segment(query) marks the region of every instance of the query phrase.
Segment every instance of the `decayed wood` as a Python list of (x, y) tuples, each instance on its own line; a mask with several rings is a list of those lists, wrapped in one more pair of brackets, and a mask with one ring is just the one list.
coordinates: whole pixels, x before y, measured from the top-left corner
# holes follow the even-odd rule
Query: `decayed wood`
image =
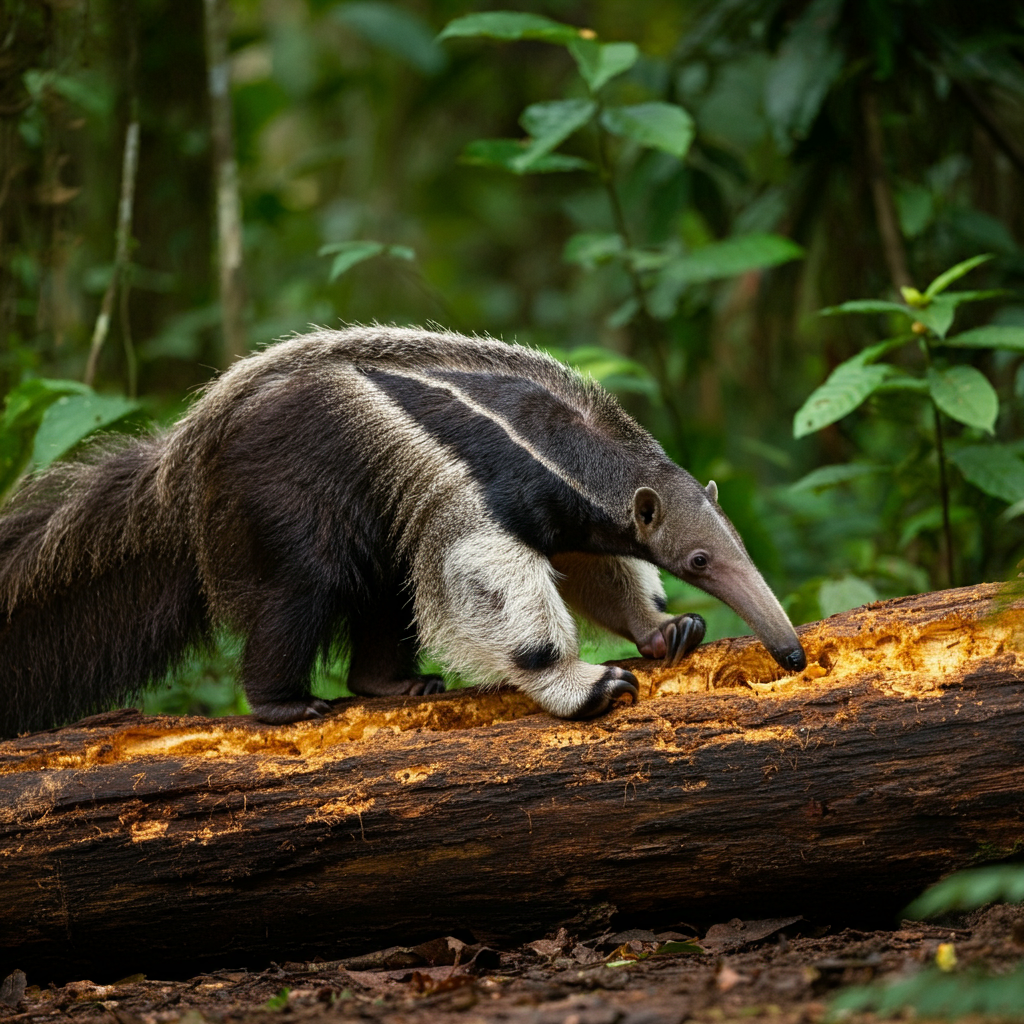
[(707, 644), (676, 671), (640, 661), (627, 663), (642, 678), (642, 701), (591, 723), (562, 722), (543, 715), (519, 694), (462, 692), (426, 698), (346, 702), (327, 720), (284, 727), (263, 726), (246, 719), (147, 718), (127, 711), (0, 744), (0, 960), (31, 975), (123, 973), (345, 953), (468, 928), (479, 938), (528, 931), (534, 936), (558, 921), (617, 913), (689, 921), (725, 914), (888, 912), (946, 871), (1017, 850), (1024, 816), (1024, 599), (989, 585), (887, 601), (802, 628), (810, 668), (787, 678), (759, 644), (750, 638)]

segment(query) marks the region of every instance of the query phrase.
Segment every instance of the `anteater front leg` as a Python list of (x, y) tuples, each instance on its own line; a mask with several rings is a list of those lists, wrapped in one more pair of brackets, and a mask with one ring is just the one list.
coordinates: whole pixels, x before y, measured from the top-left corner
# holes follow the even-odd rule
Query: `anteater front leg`
[(619, 696), (634, 701), (639, 691), (632, 673), (619, 668), (592, 665), (579, 660), (576, 624), (555, 587), (556, 575), (549, 560), (503, 531), (488, 525), (454, 542), (446, 549), (438, 573), (419, 574), (416, 602), (417, 622), (427, 646), (445, 653), (454, 669), (484, 681), (506, 681), (528, 694), (549, 713), (564, 718), (588, 718), (604, 713)]
[(560, 575), (559, 590), (570, 606), (580, 614), (606, 629), (635, 642), (641, 654), (651, 658), (666, 658), (670, 664), (675, 664), (692, 651), (703, 639), (706, 626), (703, 618), (695, 614), (672, 616), (665, 612), (665, 593), (657, 569), (651, 564), (637, 558), (572, 553), (553, 556), (552, 563)]

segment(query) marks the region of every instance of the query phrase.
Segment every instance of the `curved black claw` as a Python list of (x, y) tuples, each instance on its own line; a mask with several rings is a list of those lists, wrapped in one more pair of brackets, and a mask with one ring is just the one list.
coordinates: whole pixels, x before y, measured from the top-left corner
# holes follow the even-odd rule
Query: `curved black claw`
[(641, 654), (645, 657), (656, 659), (664, 659), (668, 665), (675, 665), (701, 643), (706, 631), (706, 621), (698, 614), (690, 613), (668, 620), (637, 646)]
[(318, 698), (309, 697), (303, 700), (259, 703), (251, 706), (252, 715), (260, 721), (270, 724), (283, 724), (322, 717), (332, 709), (331, 704)]
[(417, 678), (417, 684), (409, 690), (410, 695), (426, 695), (445, 692), (446, 686), (444, 679), (442, 677), (434, 675), (426, 675)]
[(617, 698), (628, 696), (630, 704), (637, 702), (639, 691), (636, 678), (628, 670), (615, 666), (608, 666), (594, 685), (590, 696), (581, 708), (571, 717), (577, 721), (596, 717), (608, 711)]
[(703, 640), (706, 630), (706, 623), (702, 616), (692, 613), (675, 618), (661, 627), (665, 636), (667, 652), (665, 657), (668, 665), (675, 665), (696, 648)]

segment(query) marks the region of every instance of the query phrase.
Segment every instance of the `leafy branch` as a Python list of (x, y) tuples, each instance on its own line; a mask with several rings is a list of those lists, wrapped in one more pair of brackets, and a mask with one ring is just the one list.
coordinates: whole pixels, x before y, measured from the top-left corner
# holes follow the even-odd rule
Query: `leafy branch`
[[(636, 243), (616, 186), (621, 164), (638, 150), (655, 150), (684, 162), (696, 135), (693, 119), (681, 105), (660, 100), (624, 104), (613, 102), (608, 90), (635, 66), (641, 55), (637, 46), (629, 42), (601, 42), (593, 30), (567, 25), (536, 14), (501, 11), (468, 15), (451, 21), (437, 38), (444, 40), (482, 37), (503, 41), (538, 40), (564, 47), (574, 62), (586, 88), (587, 98), (557, 99), (530, 104), (518, 118), (527, 135), (525, 139), (475, 139), (464, 148), (463, 163), (503, 170), (515, 174), (583, 172), (595, 175), (607, 196), (614, 232), (584, 231), (569, 238), (563, 258), (590, 273), (606, 262), (621, 266), (629, 283), (629, 294), (608, 319), (609, 326), (624, 327), (635, 321), (641, 346), (654, 361), (659, 395), (680, 433), (683, 419), (678, 403), (678, 389), (671, 377), (668, 343), (661, 323), (674, 317), (687, 286), (773, 266), (804, 256), (801, 247), (776, 235), (750, 234), (684, 250), (678, 239), (649, 248)], [(572, 136), (585, 129), (594, 133), (596, 161), (557, 151)], [(616, 160), (611, 153), (613, 137), (621, 141)]]
[[(948, 462), (952, 461), (969, 483), (990, 496), (1013, 503), (1024, 499), (1024, 465), (1011, 448), (994, 443), (960, 443), (948, 453), (942, 415), (978, 433), (993, 435), (999, 411), (999, 397), (987, 378), (974, 366), (946, 362), (945, 349), (1024, 351), (1024, 327), (993, 325), (948, 335), (959, 305), (1000, 296), (998, 291), (948, 291), (950, 285), (992, 257), (985, 254), (963, 261), (938, 276), (922, 293), (909, 285), (900, 289), (905, 303), (874, 300), (855, 300), (822, 310), (820, 315), (897, 314), (908, 328), (894, 337), (870, 346), (836, 367), (794, 415), (793, 436), (799, 439), (842, 419), (878, 392), (901, 392), (925, 398), (931, 404), (933, 441), (937, 456), (947, 583), (953, 585), (953, 542), (950, 518)], [(916, 342), (923, 356), (923, 373), (914, 374), (880, 359)]]

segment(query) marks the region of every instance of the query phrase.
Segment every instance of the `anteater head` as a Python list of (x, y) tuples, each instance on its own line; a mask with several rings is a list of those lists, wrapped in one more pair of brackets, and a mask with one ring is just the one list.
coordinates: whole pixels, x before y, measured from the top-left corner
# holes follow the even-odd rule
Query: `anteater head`
[(739, 535), (718, 504), (716, 484), (712, 480), (705, 489), (689, 474), (677, 471), (659, 481), (658, 490), (643, 485), (634, 492), (632, 508), (633, 525), (637, 538), (649, 553), (650, 560), (679, 578), (721, 599), (747, 622), (779, 664), (790, 672), (802, 671), (806, 666), (806, 656), (788, 617), (749, 556)]

